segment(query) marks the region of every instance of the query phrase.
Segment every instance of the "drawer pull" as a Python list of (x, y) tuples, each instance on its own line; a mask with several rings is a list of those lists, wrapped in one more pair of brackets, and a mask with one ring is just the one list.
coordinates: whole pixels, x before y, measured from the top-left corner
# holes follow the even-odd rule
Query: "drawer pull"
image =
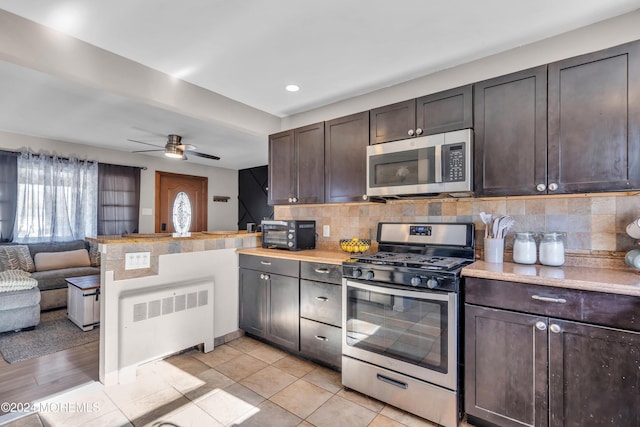
[(318, 296), (314, 298), (319, 301), (324, 302), (328, 301), (328, 298), (326, 297), (321, 296)]
[(315, 271), (316, 273), (323, 274), (327, 274), (331, 271), (327, 268), (316, 268)]
[(316, 335), (315, 338), (320, 341), (328, 341), (328, 338), (324, 337), (325, 336), (320, 336)]
[(546, 297), (537, 295), (533, 295), (531, 298), (535, 300), (557, 303), (562, 303), (562, 304), (566, 303), (566, 299), (562, 298), (560, 298)]
[(261, 261), (261, 264), (264, 265), (268, 266), (272, 265), (272, 263), (267, 261)]
[(408, 384), (391, 378), (385, 376), (380, 374), (377, 374), (377, 379), (388, 384), (404, 389), (408, 389)]

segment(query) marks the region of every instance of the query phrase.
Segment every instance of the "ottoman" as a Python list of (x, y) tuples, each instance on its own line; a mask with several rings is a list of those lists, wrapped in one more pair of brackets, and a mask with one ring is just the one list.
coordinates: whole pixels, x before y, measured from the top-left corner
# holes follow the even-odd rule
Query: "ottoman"
[(40, 321), (40, 291), (38, 287), (29, 289), (4, 292), (0, 292), (0, 333), (8, 331), (13, 331), (37, 326)]

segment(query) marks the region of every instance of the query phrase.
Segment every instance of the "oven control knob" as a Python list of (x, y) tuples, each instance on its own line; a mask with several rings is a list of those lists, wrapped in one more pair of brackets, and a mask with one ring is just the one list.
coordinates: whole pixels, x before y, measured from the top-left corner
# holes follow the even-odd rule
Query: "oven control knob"
[(362, 276), (362, 271), (359, 269), (357, 268), (353, 270), (352, 275), (353, 278), (358, 278)]
[(413, 276), (410, 281), (411, 285), (415, 287), (421, 285), (422, 282), (420, 277), (418, 276)]
[(436, 278), (431, 278), (429, 279), (428, 279), (426, 284), (429, 289), (433, 289), (439, 286), (438, 282)]
[(288, 239), (290, 239), (290, 240), (294, 238), (292, 237), (294, 237), (292, 233), (289, 233), (288, 235)]
[(373, 280), (374, 276), (374, 272), (372, 271), (367, 271), (365, 276), (366, 280)]
[(293, 245), (293, 241), (292, 243), (291, 241), (287, 243), (288, 247), (291, 247), (289, 248), (293, 247), (294, 243)]

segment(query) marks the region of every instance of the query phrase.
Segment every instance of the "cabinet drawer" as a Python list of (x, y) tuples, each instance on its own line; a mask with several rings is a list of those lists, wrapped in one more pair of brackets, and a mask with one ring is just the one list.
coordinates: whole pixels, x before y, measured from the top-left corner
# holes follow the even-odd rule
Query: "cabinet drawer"
[(343, 329), (321, 323), (302, 318), (300, 320), (300, 348), (302, 353), (306, 356), (325, 363), (335, 367), (340, 367), (341, 363), (341, 330)]
[(299, 261), (293, 260), (274, 258), (269, 257), (240, 254), (239, 257), (239, 267), (254, 270), (277, 274), (289, 276), (298, 277), (299, 273)]
[(483, 306), (506, 309), (569, 320), (573, 320), (635, 331), (640, 331), (640, 298), (631, 296), (527, 284), (494, 280), (471, 278), (465, 278), (464, 286), (465, 290), (465, 302)]
[(340, 284), (342, 283), (342, 266), (330, 264), (309, 262), (301, 262), (301, 270), (300, 275), (301, 279), (306, 279), (316, 281)]
[(339, 327), (341, 326), (341, 292), (342, 288), (338, 285), (301, 280), (300, 285), (300, 313), (302, 317), (330, 324)]

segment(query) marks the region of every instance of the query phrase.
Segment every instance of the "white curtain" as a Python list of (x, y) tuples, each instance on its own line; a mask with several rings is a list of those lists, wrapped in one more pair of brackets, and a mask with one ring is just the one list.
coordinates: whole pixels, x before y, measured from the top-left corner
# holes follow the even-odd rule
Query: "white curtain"
[(82, 161), (74, 158), (65, 159), (23, 152), (18, 158), (17, 166), (18, 172), (18, 194), (16, 220), (14, 230), (14, 241), (22, 243), (66, 241), (96, 236), (97, 225), (98, 162)]

